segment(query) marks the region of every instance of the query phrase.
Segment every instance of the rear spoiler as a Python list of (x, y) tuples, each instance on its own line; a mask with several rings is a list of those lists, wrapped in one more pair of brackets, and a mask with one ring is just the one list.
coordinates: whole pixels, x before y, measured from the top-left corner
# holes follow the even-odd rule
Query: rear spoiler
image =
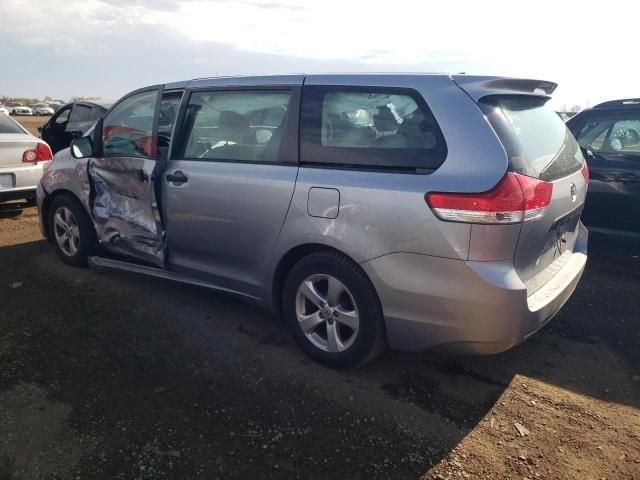
[(557, 87), (556, 83), (540, 80), (497, 77), (457, 75), (452, 75), (451, 79), (471, 97), (476, 102), (484, 97), (494, 95), (522, 95), (539, 97), (549, 99), (551, 95)]

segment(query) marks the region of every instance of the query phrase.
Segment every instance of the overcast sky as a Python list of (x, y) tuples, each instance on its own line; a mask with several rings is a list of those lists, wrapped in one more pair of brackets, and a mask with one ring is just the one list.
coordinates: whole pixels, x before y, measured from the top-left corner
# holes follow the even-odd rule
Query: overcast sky
[(479, 1), (449, 0), (438, 2), (423, 0), (232, 0), (0, 0), (0, 95), (43, 97), (99, 96), (105, 99), (116, 99), (127, 92), (146, 85), (216, 75), (350, 71), (414, 71), (486, 74), (538, 78), (559, 82), (553, 105), (574, 104), (586, 105), (613, 98), (640, 97), (638, 46), (638, 24), (640, 1), (599, 2), (543, 0), (529, 2), (485, 0)]

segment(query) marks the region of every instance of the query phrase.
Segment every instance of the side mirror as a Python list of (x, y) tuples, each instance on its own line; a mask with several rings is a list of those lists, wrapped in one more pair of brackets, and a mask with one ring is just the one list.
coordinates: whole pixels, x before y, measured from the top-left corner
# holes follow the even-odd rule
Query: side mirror
[(76, 138), (71, 142), (70, 149), (73, 157), (78, 159), (87, 158), (93, 155), (93, 143), (91, 137), (86, 136), (84, 137)]

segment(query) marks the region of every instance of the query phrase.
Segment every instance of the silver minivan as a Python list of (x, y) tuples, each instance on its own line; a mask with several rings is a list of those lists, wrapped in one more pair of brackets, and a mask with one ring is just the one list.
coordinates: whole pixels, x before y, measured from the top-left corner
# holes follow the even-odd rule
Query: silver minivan
[(546, 104), (556, 85), (545, 81), (459, 75), (346, 74), (342, 75), (299, 75), (200, 79), (144, 88), (121, 98), (87, 135), (56, 155), (37, 189), (42, 230), (65, 263), (136, 272), (239, 295), (286, 318), (305, 353), (332, 367), (360, 366), (388, 347), (413, 351), (432, 349), (456, 353), (489, 354), (506, 350), (531, 336), (556, 314), (574, 290), (586, 264), (587, 232), (580, 221), (589, 175), (577, 143), (558, 116)]

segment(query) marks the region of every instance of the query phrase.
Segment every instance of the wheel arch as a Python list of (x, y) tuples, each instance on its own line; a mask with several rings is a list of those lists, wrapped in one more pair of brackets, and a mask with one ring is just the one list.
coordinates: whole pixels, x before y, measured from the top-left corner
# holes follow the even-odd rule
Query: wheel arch
[[(275, 269), (272, 281), (271, 299), (273, 311), (279, 316), (282, 315), (282, 297), (284, 285), (288, 274), (296, 263), (303, 258), (314, 253), (322, 251), (331, 251), (339, 254), (345, 257), (357, 265), (359, 264), (350, 256), (344, 252), (336, 248), (324, 244), (314, 243), (307, 243), (293, 247), (282, 256)], [(364, 274), (368, 276), (363, 270)]]
[[(52, 241), (49, 222), (50, 209), (51, 205), (55, 199), (61, 196), (66, 195), (71, 197), (77, 201), (81, 206), (82, 203), (78, 196), (70, 190), (62, 188), (56, 190), (52, 192), (44, 198), (42, 203), (41, 210), (41, 214), (42, 222), (45, 234), (48, 241)], [(93, 224), (89, 216), (90, 223)]]

